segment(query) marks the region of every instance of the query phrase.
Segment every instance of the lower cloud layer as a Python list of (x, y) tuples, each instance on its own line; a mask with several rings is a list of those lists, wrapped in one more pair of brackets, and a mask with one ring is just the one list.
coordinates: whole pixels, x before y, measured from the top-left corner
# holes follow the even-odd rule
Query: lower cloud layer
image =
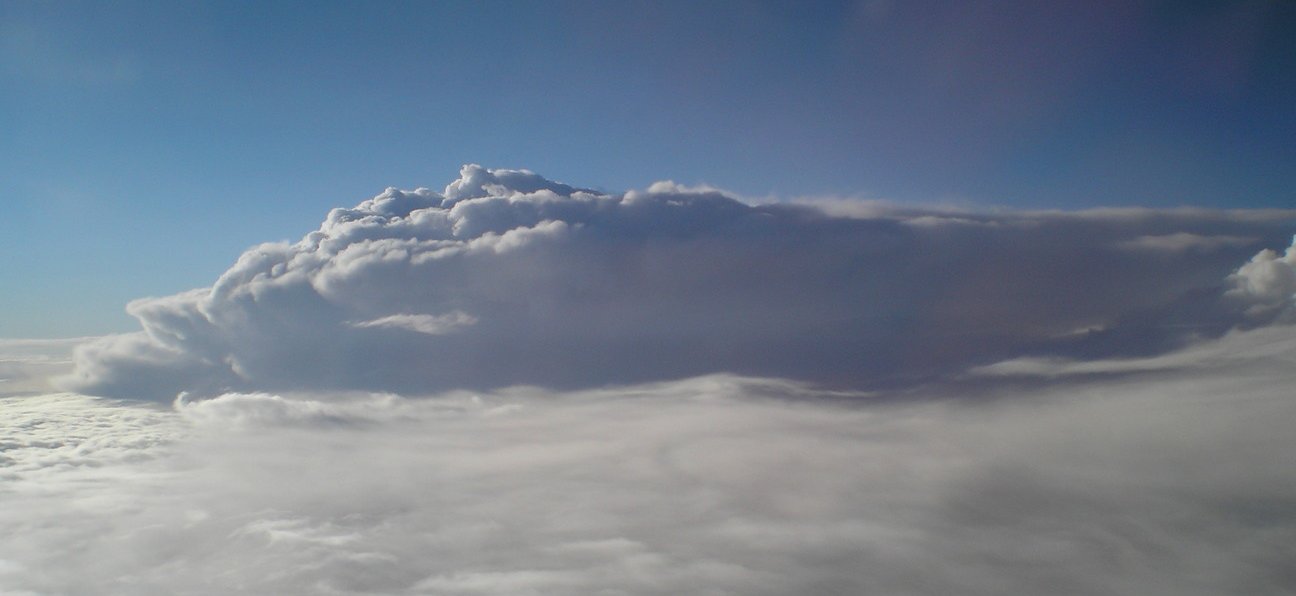
[(410, 399), (391, 396), (234, 394), (164, 410), (64, 394), (0, 399), (5, 439), (0, 465), (0, 593), (772, 594), (1165, 594), (1292, 593), (1296, 586), (1288, 565), (1296, 556), (1296, 437), (1293, 433), (1296, 339), (1288, 329), (1272, 329), (1226, 338), (1237, 349), (1196, 351), (1131, 377), (1086, 373), (1047, 381), (994, 377), (998, 389), (936, 390), (920, 400), (821, 392), (781, 381), (715, 376), (655, 385), (561, 394), (531, 389)]

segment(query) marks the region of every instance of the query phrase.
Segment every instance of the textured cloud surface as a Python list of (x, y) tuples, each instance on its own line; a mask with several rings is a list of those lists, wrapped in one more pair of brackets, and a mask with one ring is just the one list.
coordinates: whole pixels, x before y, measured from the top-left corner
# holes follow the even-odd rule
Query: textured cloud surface
[(1289, 427), (1296, 414), (1296, 332), (1277, 326), (1227, 336), (1149, 361), (1109, 361), (1099, 368), (1127, 373), (1117, 378), (1082, 369), (1054, 370), (1047, 386), (923, 392), (900, 402), (846, 392), (829, 393), (791, 382), (724, 376), (569, 393), (532, 389), (408, 399), (387, 395), (289, 395), (242, 393), (177, 403), (172, 410), (65, 395), (0, 399), (4, 454), (0, 465), (0, 592), (19, 594), (261, 593), (495, 595), (544, 594), (986, 594), (1130, 594), (1149, 595), (1292, 594), (1296, 589), (1289, 563), (1296, 557), (1296, 436)]
[(1169, 350), (1188, 338), (1219, 334), (1235, 325), (1262, 325), (1276, 318), (1287, 278), (1274, 278), (1275, 259), (1254, 262), (1234, 277), (1242, 289), (1232, 293), (1226, 277), (1261, 248), (1285, 245), (1293, 212), (1105, 210), (1075, 213), (977, 213), (889, 208), (744, 203), (717, 190), (659, 183), (644, 191), (606, 195), (550, 181), (530, 172), (467, 167), (443, 192), (390, 190), (353, 208), (332, 210), (320, 228), (296, 243), (265, 244), (248, 251), (210, 288), (130, 304), (144, 330), (83, 347), (66, 388), (98, 395), (171, 401), (181, 391), (205, 397), (230, 391), (357, 390), (416, 392), (529, 385), (574, 388), (665, 380), (715, 373), (781, 377), (851, 388), (896, 386), (1021, 356), (1117, 357)]
[(599, 194), (521, 172), (468, 167), (443, 192), (390, 190), (351, 209), (336, 209), (302, 241), (254, 247), (209, 288), (130, 304), (144, 330), (91, 342), (0, 342), (0, 361), (25, 381), (68, 365), (60, 355), (79, 343), (67, 387), (124, 401), (60, 394), (0, 393), (0, 594), (432, 594), (436, 595), (697, 594), (1091, 594), (1188, 595), (1296, 593), (1296, 472), (1295, 327), (1296, 247), (1282, 253), (1296, 212), (1137, 210), (982, 213), (836, 201), (751, 205), (717, 191), (660, 183), (642, 192)]
[(1293, 314), (1293, 300), (1296, 296), (1296, 238), (1282, 255), (1271, 249), (1262, 250), (1230, 277), (1233, 287), (1229, 293), (1249, 305), (1247, 314), (1268, 320), (1275, 318), (1290, 322)]

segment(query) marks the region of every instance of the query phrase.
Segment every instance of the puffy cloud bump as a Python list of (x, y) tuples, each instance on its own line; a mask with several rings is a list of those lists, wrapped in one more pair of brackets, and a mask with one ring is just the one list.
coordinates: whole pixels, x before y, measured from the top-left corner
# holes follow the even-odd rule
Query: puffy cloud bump
[[(681, 378), (717, 372), (780, 377), (858, 388), (908, 383), (1024, 355), (1119, 357), (1165, 351), (1187, 336), (1219, 333), (1238, 323), (1256, 324), (1223, 297), (1227, 275), (1256, 250), (1287, 236), (1292, 211), (1120, 210), (980, 213), (870, 205), (748, 204), (715, 189), (657, 183), (645, 191), (606, 194), (557, 183), (527, 171), (486, 169), (470, 165), (442, 192), (389, 190), (350, 209), (333, 209), (319, 228), (296, 243), (268, 243), (250, 249), (209, 288), (129, 304), (143, 330), (83, 346), (63, 387), (98, 395), (169, 400), (183, 391), (210, 396), (230, 391), (375, 390), (415, 393), (524, 384), (574, 388)], [(1210, 250), (1131, 250), (1131, 246), (1182, 245)]]
[(1296, 238), (1282, 255), (1271, 249), (1264, 249), (1242, 266), (1229, 279), (1234, 284), (1229, 294), (1249, 304), (1248, 314), (1253, 316), (1268, 317), (1278, 316), (1288, 318), (1292, 315), (1293, 298), (1296, 294)]

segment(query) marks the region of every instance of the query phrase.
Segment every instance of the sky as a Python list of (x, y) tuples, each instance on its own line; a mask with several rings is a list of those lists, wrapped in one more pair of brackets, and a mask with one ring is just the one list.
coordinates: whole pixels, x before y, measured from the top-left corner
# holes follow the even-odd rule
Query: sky
[(609, 192), (642, 189), (659, 180), (712, 185), (750, 198), (861, 197), (907, 203), (1061, 209), (1119, 206), (1285, 207), (1296, 203), (1293, 138), (1296, 134), (1296, 10), (1287, 2), (969, 3), (872, 1), (794, 3), (726, 2), (156, 3), (5, 2), (0, 10), (0, 195), (9, 212), (0, 229), (9, 258), (0, 265), (0, 284), (24, 289), (0, 296), (0, 337), (56, 338), (131, 330), (126, 301), (206, 286), (243, 250), (262, 241), (300, 238), (328, 211), (389, 188), (441, 187), (465, 163), (528, 169)]
[(824, 199), (752, 204), (713, 188), (658, 182), (641, 191), (606, 193), (548, 180), (537, 173), (467, 166), (441, 190), (390, 191), (330, 212), (302, 240), (253, 246), (208, 287), (129, 303), (140, 330), (94, 338), (0, 340), (0, 591), (13, 594), (260, 593), (468, 595), (650, 594), (1293, 594), (1296, 517), (1292, 384), (1296, 347), (1296, 211), (1276, 209), (965, 210)]
[(301, 594), (477, 596), (714, 594), (1296, 595), (1296, 432), (1296, 209), (1292, 147), (1296, 4), (1273, 2), (448, 3), (0, 3), (0, 239), (0, 537), (0, 594)]

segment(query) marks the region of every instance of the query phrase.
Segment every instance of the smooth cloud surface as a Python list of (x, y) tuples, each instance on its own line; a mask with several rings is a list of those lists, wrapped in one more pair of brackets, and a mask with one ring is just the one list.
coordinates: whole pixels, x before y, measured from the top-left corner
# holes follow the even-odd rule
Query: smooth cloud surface
[(467, 167), (443, 192), (390, 190), (351, 209), (333, 209), (319, 229), (295, 244), (273, 243), (250, 249), (209, 289), (133, 302), (128, 309), (144, 330), (84, 346), (64, 387), (97, 395), (170, 401), (181, 391), (210, 396), (230, 391), (361, 390), (419, 393), (457, 388), (489, 389), (520, 384), (574, 388), (675, 379), (718, 372), (799, 379), (838, 387), (885, 387), (938, 378), (967, 368), (1028, 355), (1117, 357), (1166, 351), (1193, 337), (1216, 335), (1236, 325), (1263, 325), (1278, 316), (1286, 279), (1271, 273), (1276, 259), (1253, 263), (1236, 275), (1250, 284), (1228, 296), (1227, 275), (1259, 249), (1285, 242), (1294, 213), (1185, 210), (1103, 210), (1077, 213), (1013, 212), (988, 214), (872, 207), (864, 214), (792, 204), (747, 205), (717, 190), (660, 183), (643, 192), (601, 194), (550, 181), (530, 172)]

